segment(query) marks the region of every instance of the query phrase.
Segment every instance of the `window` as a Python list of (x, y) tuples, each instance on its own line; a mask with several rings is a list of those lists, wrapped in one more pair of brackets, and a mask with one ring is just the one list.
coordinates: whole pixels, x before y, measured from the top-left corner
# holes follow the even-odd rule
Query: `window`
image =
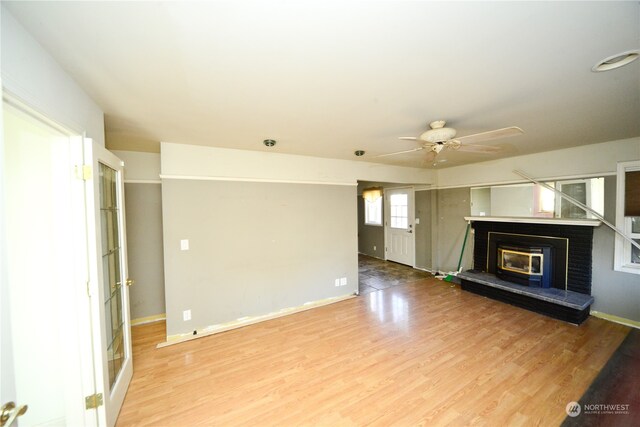
[(395, 228), (408, 229), (408, 194), (392, 194), (390, 197), (390, 227)]
[(370, 225), (382, 225), (382, 197), (379, 197), (371, 201), (366, 199), (364, 200), (365, 218), (365, 224)]
[[(640, 245), (640, 218), (638, 208), (634, 203), (640, 200), (638, 194), (638, 186), (634, 185), (639, 178), (640, 174), (640, 161), (631, 161), (629, 162), (619, 162), (617, 170), (616, 216), (616, 226), (634, 241)], [(619, 271), (640, 274), (640, 250), (627, 240), (618, 235), (616, 236), (615, 257), (615, 269)]]
[[(555, 211), (555, 199), (556, 193), (550, 189), (540, 186), (535, 186), (538, 193), (538, 213), (542, 213), (549, 214), (553, 215)], [(547, 183), (547, 184), (555, 188), (555, 182)]]

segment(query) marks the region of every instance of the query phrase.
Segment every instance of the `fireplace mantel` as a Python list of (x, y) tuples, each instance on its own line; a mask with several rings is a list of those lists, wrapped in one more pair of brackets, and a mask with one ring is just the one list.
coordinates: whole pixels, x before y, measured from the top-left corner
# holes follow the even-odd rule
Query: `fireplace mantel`
[(591, 219), (578, 219), (556, 218), (541, 218), (519, 217), (502, 217), (480, 216), (463, 217), (467, 221), (473, 222), (475, 221), (496, 222), (519, 223), (536, 224), (559, 225), (566, 225), (587, 226), (596, 227), (601, 225), (602, 221)]

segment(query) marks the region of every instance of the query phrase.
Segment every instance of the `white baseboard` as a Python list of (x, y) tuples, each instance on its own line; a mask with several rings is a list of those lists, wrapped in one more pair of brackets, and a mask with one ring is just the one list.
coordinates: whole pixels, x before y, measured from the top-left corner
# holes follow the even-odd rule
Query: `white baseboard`
[(166, 314), (162, 313), (163, 314), (160, 314), (138, 318), (131, 320), (131, 324), (132, 326), (136, 326), (149, 323), (165, 320), (166, 320)]
[(257, 323), (282, 317), (319, 307), (357, 297), (357, 293), (342, 296), (329, 298), (322, 300), (306, 303), (301, 306), (288, 308), (264, 315), (251, 317), (246, 317), (222, 324), (213, 325), (197, 330), (195, 335), (190, 333), (167, 336), (167, 341), (158, 344), (156, 348), (160, 348), (204, 337), (231, 330)]
[(640, 329), (640, 322), (605, 313), (600, 312), (592, 310), (590, 313), (592, 316), (616, 323), (631, 327), (638, 329)]

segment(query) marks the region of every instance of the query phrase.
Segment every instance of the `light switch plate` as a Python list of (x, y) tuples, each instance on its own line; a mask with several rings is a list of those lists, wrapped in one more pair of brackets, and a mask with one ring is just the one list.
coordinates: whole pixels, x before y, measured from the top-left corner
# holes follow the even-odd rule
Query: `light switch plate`
[(187, 239), (182, 239), (180, 242), (180, 249), (183, 251), (189, 250), (189, 240)]

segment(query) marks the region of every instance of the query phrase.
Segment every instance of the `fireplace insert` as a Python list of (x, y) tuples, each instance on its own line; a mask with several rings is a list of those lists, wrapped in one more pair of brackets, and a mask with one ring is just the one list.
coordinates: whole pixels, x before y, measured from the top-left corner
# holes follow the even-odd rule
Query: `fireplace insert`
[(547, 288), (551, 287), (552, 267), (552, 248), (549, 246), (538, 246), (532, 247), (514, 246), (501, 244), (497, 246), (496, 267), (496, 275), (502, 279), (523, 285)]

